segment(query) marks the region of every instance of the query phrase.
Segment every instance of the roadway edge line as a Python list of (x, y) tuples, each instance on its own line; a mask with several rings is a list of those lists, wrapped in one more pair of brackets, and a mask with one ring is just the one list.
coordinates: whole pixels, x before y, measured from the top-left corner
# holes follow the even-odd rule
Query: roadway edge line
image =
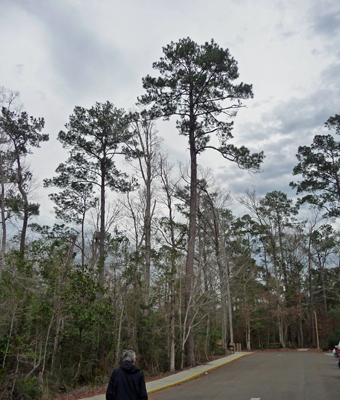
[(234, 358), (231, 360), (225, 362), (216, 366), (212, 366), (212, 367), (196, 374), (188, 378), (186, 378), (177, 382), (171, 383), (156, 389), (152, 389), (146, 392), (149, 394), (150, 393), (154, 393), (156, 392), (182, 383), (193, 379), (204, 374), (206, 372), (214, 370), (222, 366), (232, 362), (239, 359), (244, 356), (252, 354), (252, 352), (251, 352), (240, 355), (236, 358)]

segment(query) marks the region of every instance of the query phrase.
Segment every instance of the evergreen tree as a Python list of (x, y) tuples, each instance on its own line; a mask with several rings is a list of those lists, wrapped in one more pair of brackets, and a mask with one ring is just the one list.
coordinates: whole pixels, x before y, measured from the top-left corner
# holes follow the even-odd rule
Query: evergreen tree
[(44, 126), (44, 119), (31, 117), (25, 112), (20, 112), (11, 111), (3, 106), (0, 118), (0, 130), (7, 136), (7, 143), (11, 146), (6, 156), (12, 158), (11, 167), (8, 172), (9, 176), (8, 179), (17, 185), (18, 193), (7, 200), (12, 210), (17, 213), (23, 221), (20, 239), (20, 254), (22, 258), (24, 254), (26, 235), (28, 223), (28, 219), (33, 215), (39, 215), (39, 204), (29, 202), (29, 195), (30, 183), (33, 177), (32, 172), (25, 167), (24, 161), (27, 154), (32, 154), (32, 147), (40, 147), (40, 143), (49, 140), (49, 135), (40, 133)]
[[(340, 217), (340, 182), (339, 178), (340, 168), (340, 142), (335, 140), (330, 133), (329, 135), (316, 135), (311, 146), (300, 146), (296, 156), (299, 162), (293, 169), (293, 175), (301, 175), (303, 179), (297, 182), (291, 182), (290, 186), (296, 189), (298, 194), (308, 193), (301, 198), (299, 202), (310, 204), (326, 211), (324, 216), (333, 217)], [(330, 130), (335, 130), (335, 134), (340, 134), (340, 115), (331, 116), (324, 125)]]
[[(196, 227), (197, 177), (197, 156), (207, 149), (215, 149), (226, 159), (235, 162), (242, 168), (257, 170), (263, 159), (263, 153), (251, 155), (248, 149), (243, 146), (239, 148), (226, 142), (233, 137), (231, 132), (233, 123), (219, 118), (229, 119), (236, 116), (237, 110), (243, 106), (241, 100), (252, 97), (252, 85), (241, 83), (232, 83), (239, 77), (237, 63), (230, 55), (228, 49), (222, 49), (213, 40), (200, 46), (188, 37), (176, 43), (172, 42), (163, 49), (164, 57), (153, 64), (153, 68), (159, 71), (160, 77), (155, 78), (148, 75), (143, 80), (143, 85), (147, 93), (140, 98), (140, 104), (152, 104), (152, 108), (156, 115), (161, 116), (167, 119), (174, 115), (179, 117), (176, 124), (180, 134), (188, 138), (190, 154), (190, 169), (191, 173), (190, 192), (189, 238), (186, 264), (185, 295), (188, 314), (188, 338), (186, 344), (187, 365), (195, 365), (192, 322), (193, 316), (192, 309), (189, 305), (192, 291)], [(216, 134), (219, 140), (219, 146), (209, 145), (210, 134)]]
[[(90, 184), (100, 189), (100, 222), (99, 245), (99, 277), (102, 282), (104, 278), (105, 240), (105, 199), (107, 188), (117, 191), (129, 191), (133, 186), (127, 179), (127, 175), (117, 168), (115, 162), (115, 156), (121, 154), (126, 156), (128, 153), (125, 143), (132, 138), (129, 129), (129, 120), (123, 109), (116, 109), (111, 102), (97, 103), (89, 109), (77, 106), (66, 125), (67, 131), (60, 131), (58, 137), (64, 148), (69, 149), (69, 157), (65, 164), (60, 164), (57, 170), (60, 174), (58, 178), (51, 182), (62, 188), (65, 181), (69, 180), (71, 186), (82, 184), (84, 189), (90, 190)], [(77, 190), (83, 187), (78, 186)]]

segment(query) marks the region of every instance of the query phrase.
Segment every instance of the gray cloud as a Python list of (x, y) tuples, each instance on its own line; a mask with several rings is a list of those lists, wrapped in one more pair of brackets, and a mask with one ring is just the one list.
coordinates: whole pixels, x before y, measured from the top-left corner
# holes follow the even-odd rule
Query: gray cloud
[(216, 176), (221, 185), (228, 189), (234, 197), (242, 196), (249, 188), (254, 188), (259, 195), (262, 196), (269, 192), (276, 190), (279, 190), (286, 193), (291, 197), (296, 197), (294, 191), (289, 186), (289, 182), (293, 180), (292, 177), (291, 163), (286, 163), (285, 165), (272, 159), (268, 158), (264, 163), (262, 172), (255, 174), (251, 174), (246, 171), (238, 169), (236, 165), (227, 165), (223, 168), (219, 168), (216, 174)]
[[(330, 94), (326, 91), (321, 91), (316, 94), (306, 99), (298, 100), (300, 99), (293, 99), (288, 103), (284, 104), (276, 109), (273, 110), (272, 116), (278, 124), (278, 132), (283, 135), (290, 135), (294, 136), (299, 135), (299, 139), (303, 141), (312, 135), (314, 135), (313, 131), (323, 125), (323, 124), (329, 116), (333, 108), (331, 104), (327, 104), (327, 95)], [(319, 100), (323, 98), (325, 99), (325, 105)]]
[(237, 129), (242, 131), (242, 138), (251, 143), (256, 136), (256, 148), (259, 148), (259, 143), (265, 144), (268, 139), (272, 142), (276, 136), (281, 137), (287, 137), (296, 141), (296, 143), (302, 143), (311, 140), (311, 138), (322, 130), (325, 122), (330, 116), (340, 112), (339, 108), (340, 98), (337, 81), (339, 79), (335, 73), (338, 67), (334, 65), (329, 69), (325, 70), (322, 78), (324, 82), (328, 81), (333, 87), (327, 87), (328, 85), (321, 85), (321, 88), (308, 96), (301, 98), (291, 98), (274, 107), (269, 113), (265, 113), (259, 123), (253, 124), (251, 123), (243, 124)]
[(324, 85), (329, 86), (327, 87), (332, 88), (335, 93), (340, 97), (339, 89), (340, 85), (340, 47), (339, 45), (338, 60), (330, 65), (322, 72), (321, 77)]
[(20, 78), (23, 75), (24, 71), (24, 64), (20, 63), (18, 64), (16, 64), (14, 70), (15, 75)]
[(217, 171), (217, 179), (227, 186), (230, 191), (236, 196), (244, 193), (247, 188), (254, 186), (257, 192), (261, 196), (273, 190), (280, 190), (286, 193), (292, 198), (296, 198), (296, 193), (289, 187), (289, 183), (295, 179), (292, 173), (294, 167), (297, 163), (296, 155), (298, 151), (298, 147), (302, 145), (311, 145), (314, 135), (327, 133), (324, 124), (327, 119), (336, 112), (339, 113), (340, 95), (335, 89), (339, 86), (334, 84), (334, 88), (330, 88), (331, 78), (337, 66), (333, 65), (324, 71), (320, 79), (321, 89), (304, 98), (291, 98), (270, 110), (270, 112), (263, 115), (261, 122), (257, 123), (251, 123), (235, 124), (235, 139), (239, 136), (251, 151), (263, 151), (266, 157), (261, 167), (262, 172), (251, 176), (245, 171), (239, 170), (236, 165), (229, 163), (219, 167)]
[[(340, 32), (340, 9), (328, 11), (330, 7), (324, 3), (320, 3), (320, 4), (314, 17), (314, 21), (312, 27), (315, 33), (316, 33), (328, 36), (333, 36)], [(321, 6), (328, 9), (325, 13), (324, 10), (320, 10)]]
[(285, 31), (287, 32), (283, 32), (279, 34), (281, 38), (285, 39), (289, 39), (295, 36), (298, 33), (295, 31)]
[(71, 6), (66, 2), (46, 1), (42, 2), (35, 2), (23, 3), (22, 6), (42, 23), (45, 29), (52, 67), (56, 69), (64, 81), (64, 88), (69, 96), (76, 91), (78, 95), (85, 94), (91, 91), (99, 92), (103, 88), (112, 87), (112, 92), (117, 87), (129, 87), (129, 83), (133, 81), (130, 69), (124, 56), (112, 43), (104, 43), (95, 32), (92, 32), (90, 27), (83, 22), (81, 18)]

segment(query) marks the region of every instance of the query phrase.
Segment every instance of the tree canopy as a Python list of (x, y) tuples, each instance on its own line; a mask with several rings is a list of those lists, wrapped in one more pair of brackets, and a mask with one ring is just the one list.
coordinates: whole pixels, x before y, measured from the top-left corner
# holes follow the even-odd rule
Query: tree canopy
[[(139, 98), (140, 104), (152, 104), (154, 113), (167, 119), (174, 115), (180, 117), (177, 121), (177, 127), (181, 135), (188, 136), (190, 143), (194, 142), (194, 150), (197, 155), (209, 148), (217, 150), (227, 159), (236, 162), (242, 168), (253, 169), (257, 170), (264, 157), (262, 152), (251, 155), (248, 149), (243, 146), (239, 148), (231, 144), (227, 144), (228, 140), (233, 138), (232, 131), (233, 123), (230, 119), (235, 117), (239, 108), (244, 107), (242, 100), (253, 98), (252, 85), (242, 83), (234, 83), (239, 77), (237, 62), (230, 54), (228, 49), (221, 48), (212, 40), (203, 45), (199, 45), (189, 38), (179, 40), (177, 43), (172, 42), (163, 49), (164, 56), (157, 62), (153, 62), (153, 68), (161, 73), (159, 77), (152, 77), (148, 74), (143, 80), (143, 85), (147, 93)], [(216, 134), (219, 140), (219, 146), (208, 145), (212, 134)]]
[[(326, 135), (316, 135), (311, 146), (300, 146), (296, 156), (299, 162), (293, 169), (293, 175), (301, 175), (303, 179), (297, 182), (291, 182), (290, 186), (296, 189), (298, 194), (308, 193), (299, 199), (300, 203), (307, 203), (317, 207), (326, 211), (324, 216), (335, 217), (340, 217), (340, 210), (339, 206), (340, 198), (340, 142), (335, 140), (333, 135), (330, 134)], [(334, 130), (336, 134), (340, 134), (340, 115), (331, 116), (324, 125), (330, 130)]]
[[(57, 207), (60, 211), (60, 201), (64, 202), (66, 209), (77, 192), (81, 196), (80, 190), (86, 189), (87, 197), (81, 199), (83, 205), (80, 210), (81, 214), (86, 211), (88, 207), (93, 207), (95, 203), (93, 196), (93, 187), (97, 187), (100, 192), (100, 221), (99, 244), (99, 268), (101, 280), (104, 280), (104, 253), (105, 229), (105, 205), (106, 189), (124, 192), (130, 190), (133, 186), (126, 173), (119, 170), (116, 166), (116, 156), (120, 154), (127, 156), (129, 152), (125, 142), (130, 140), (132, 135), (129, 129), (129, 119), (123, 109), (118, 109), (108, 101), (104, 103), (97, 103), (89, 109), (77, 106), (66, 125), (67, 131), (60, 131), (58, 137), (64, 148), (69, 149), (69, 157), (66, 163), (60, 164), (56, 171), (59, 175), (51, 180), (45, 180), (45, 186), (56, 186), (64, 189), (61, 195), (51, 195), (56, 202)], [(79, 207), (73, 205), (74, 210), (79, 214)], [(91, 196), (92, 200), (88, 201)]]

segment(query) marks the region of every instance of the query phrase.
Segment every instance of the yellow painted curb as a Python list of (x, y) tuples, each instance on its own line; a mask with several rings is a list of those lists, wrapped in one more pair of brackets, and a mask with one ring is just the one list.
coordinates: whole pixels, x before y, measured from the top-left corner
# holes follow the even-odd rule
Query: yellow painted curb
[(251, 353), (247, 353), (241, 355), (236, 358), (234, 358), (231, 360), (225, 362), (216, 366), (212, 366), (212, 367), (204, 371), (198, 373), (190, 377), (177, 382), (171, 383), (156, 389), (153, 389), (149, 391), (147, 391), (148, 395), (150, 393), (152, 393), (177, 385), (195, 378), (199, 376), (204, 374), (206, 372), (211, 371), (220, 367), (236, 360)]

